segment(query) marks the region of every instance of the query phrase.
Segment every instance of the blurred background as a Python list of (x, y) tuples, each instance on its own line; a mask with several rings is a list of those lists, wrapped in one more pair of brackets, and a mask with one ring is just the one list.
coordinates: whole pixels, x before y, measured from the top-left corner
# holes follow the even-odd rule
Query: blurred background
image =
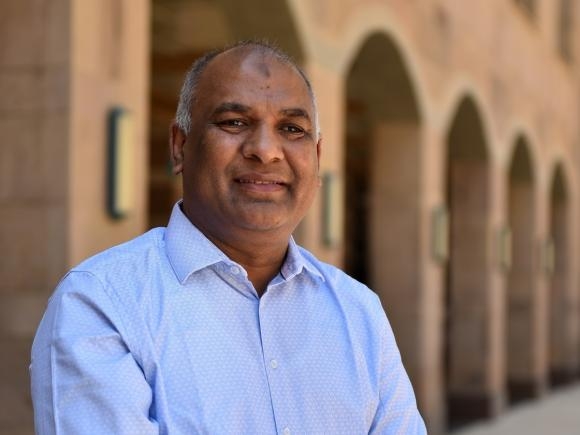
[[(537, 404), (580, 380), (579, 194), (580, 132), (580, 4), (573, 0), (1, 0), (0, 7), (0, 252), (0, 434), (33, 434), (28, 374), (30, 344), (48, 298), (64, 271), (90, 255), (165, 223), (173, 204), (180, 196), (180, 180), (170, 174), (168, 159), (168, 128), (174, 114), (181, 81), (192, 60), (206, 51), (243, 38), (268, 38), (289, 52), (307, 70), (317, 95), (324, 141), (321, 168), (323, 184), (312, 210), (296, 231), (296, 239), (322, 259), (342, 267), (378, 292), (392, 325), (430, 434), (437, 435), (512, 414), (522, 403)], [(554, 422), (552, 433), (567, 433)], [(517, 427), (507, 433), (532, 433)]]

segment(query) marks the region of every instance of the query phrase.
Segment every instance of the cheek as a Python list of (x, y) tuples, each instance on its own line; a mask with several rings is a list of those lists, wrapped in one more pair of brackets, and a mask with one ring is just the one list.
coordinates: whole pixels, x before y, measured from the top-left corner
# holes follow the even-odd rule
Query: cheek
[(316, 158), (310, 158), (305, 161), (301, 161), (299, 166), (296, 166), (298, 171), (298, 175), (301, 180), (303, 191), (303, 195), (306, 197), (310, 197), (315, 195), (318, 188), (320, 184), (319, 179), (318, 162)]
[(214, 177), (221, 176), (233, 160), (235, 159), (237, 146), (230, 141), (220, 140), (217, 138), (211, 137), (201, 145), (198, 155), (198, 165), (200, 170), (205, 172), (207, 176)]
[(311, 175), (313, 177), (317, 179), (319, 174), (319, 161), (317, 153), (315, 151), (311, 152), (307, 160), (304, 164), (305, 168), (305, 171)]

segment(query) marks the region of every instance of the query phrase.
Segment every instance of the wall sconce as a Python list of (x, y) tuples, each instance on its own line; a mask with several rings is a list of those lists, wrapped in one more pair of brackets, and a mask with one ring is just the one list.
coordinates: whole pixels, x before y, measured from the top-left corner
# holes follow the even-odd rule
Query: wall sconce
[(324, 245), (328, 247), (334, 247), (340, 244), (342, 240), (343, 216), (343, 202), (342, 198), (343, 192), (340, 179), (336, 174), (327, 172), (322, 175), (322, 240)]
[(134, 126), (132, 115), (122, 107), (116, 107), (110, 110), (108, 118), (108, 144), (107, 173), (107, 212), (114, 219), (120, 219), (125, 217), (134, 209), (134, 195), (135, 183), (134, 179), (135, 167), (135, 145), (133, 132)]
[(552, 237), (548, 237), (548, 238), (543, 244), (541, 251), (541, 256), (542, 268), (545, 274), (550, 277), (554, 274), (555, 268), (556, 255), (555, 250), (555, 245), (554, 241)]
[(446, 207), (443, 205), (439, 205), (433, 209), (431, 216), (431, 253), (435, 262), (442, 264), (448, 260), (449, 256), (449, 214)]
[(498, 265), (501, 271), (507, 272), (511, 269), (512, 263), (513, 254), (512, 239), (512, 231), (508, 226), (504, 226), (500, 228), (497, 234), (497, 243)]

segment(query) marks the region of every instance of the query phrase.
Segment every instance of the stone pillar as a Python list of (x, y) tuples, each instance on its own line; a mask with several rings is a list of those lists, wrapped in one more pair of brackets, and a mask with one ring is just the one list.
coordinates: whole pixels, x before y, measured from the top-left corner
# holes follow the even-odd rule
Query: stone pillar
[[(434, 228), (434, 212), (445, 207), (445, 188), (446, 184), (445, 167), (446, 144), (442, 133), (437, 130), (432, 119), (426, 118), (421, 128), (420, 171), (420, 208), (419, 244), (420, 254), (420, 294), (417, 301), (420, 314), (418, 314), (419, 326), (418, 340), (420, 348), (418, 367), (418, 381), (414, 387), (423, 417), (427, 425), (429, 434), (438, 435), (445, 433), (446, 421), (444, 362), (444, 352), (445, 286), (445, 275), (448, 258), (438, 256), (441, 252), (435, 254), (435, 230), (444, 232), (445, 228)], [(446, 234), (437, 234), (438, 238)]]
[(507, 372), (506, 367), (507, 351), (506, 346), (507, 326), (506, 322), (507, 316), (507, 275), (504, 260), (504, 230), (509, 221), (507, 207), (507, 201), (508, 177), (504, 169), (494, 158), (490, 158), (489, 173), (490, 180), (489, 207), (488, 247), (489, 251), (486, 272), (489, 278), (488, 291), (486, 297), (487, 308), (486, 321), (486, 328), (488, 335), (489, 350), (487, 352), (485, 364), (486, 376), (485, 390), (488, 398), (487, 409), (487, 416), (494, 417), (505, 409), (506, 399), (506, 386)]
[[(75, 264), (90, 255), (141, 233), (146, 226), (146, 182), (148, 159), (148, 142), (147, 129), (149, 70), (149, 0), (74, 0), (72, 7), (72, 27), (70, 75), (70, 109), (68, 202), (68, 234), (69, 264)], [(111, 109), (121, 107), (131, 115), (133, 124), (133, 172), (131, 181), (133, 185), (132, 211), (124, 219), (114, 220), (109, 216), (105, 207), (107, 196), (107, 118)]]
[(534, 245), (535, 265), (534, 276), (536, 280), (534, 291), (533, 329), (535, 338), (534, 351), (534, 376), (538, 379), (540, 396), (547, 391), (549, 381), (549, 370), (550, 362), (549, 347), (550, 321), (549, 306), (550, 302), (549, 291), (550, 276), (546, 267), (545, 247), (549, 236), (550, 208), (550, 200), (547, 187), (539, 182), (538, 190), (536, 194), (535, 216), (537, 224), (534, 236)]
[(69, 120), (70, 4), (68, 0), (8, 0), (0, 3), (0, 158), (0, 244), (3, 254), (0, 264), (0, 344), (3, 355), (0, 359), (0, 433), (32, 434), (32, 415), (29, 394), (28, 367), (30, 360), (29, 352), (33, 335), (45, 305), (48, 294), (66, 268), (68, 255), (66, 230), (68, 205), (67, 201)]
[(492, 168), (484, 160), (457, 160), (450, 162), (451, 246), (451, 262), (448, 280), (449, 290), (448, 323), (448, 402), (451, 419), (457, 422), (492, 416), (497, 414), (502, 405), (502, 359), (501, 348), (503, 328), (503, 307), (500, 300), (502, 295), (501, 280), (494, 269), (492, 249), (494, 249), (493, 230), (498, 219), (497, 201), (499, 193)]
[[(319, 188), (314, 204), (300, 226), (298, 233), (299, 242), (312, 251), (322, 260), (338, 266), (342, 266), (343, 250), (342, 238), (343, 230), (343, 191), (344, 169), (343, 159), (344, 153), (344, 93), (342, 77), (335, 67), (312, 59), (306, 59), (305, 69), (310, 79), (317, 98), (322, 141), (320, 168), (320, 176), (331, 175), (335, 195), (326, 206), (331, 207), (324, 212), (323, 188)], [(329, 223), (336, 229), (332, 243), (325, 242), (323, 214), (328, 213)]]
[[(49, 296), (65, 271), (73, 264), (107, 246), (127, 239), (143, 230), (145, 220), (144, 203), (146, 148), (146, 130), (149, 23), (148, 0), (7, 0), (0, 2), (0, 158), (0, 246), (5, 254), (0, 264), (0, 345), (4, 351), (0, 363), (0, 432), (21, 435), (33, 433), (28, 374), (31, 341)], [(105, 212), (107, 112), (112, 105), (121, 105), (133, 113), (135, 138), (135, 205), (132, 213), (125, 221), (113, 221)]]
[(554, 269), (549, 288), (550, 326), (549, 342), (550, 346), (550, 378), (553, 385), (565, 384), (576, 378), (578, 363), (577, 334), (577, 297), (575, 290), (572, 271), (573, 261), (571, 241), (573, 240), (570, 197), (559, 197), (554, 195), (552, 199), (551, 218), (551, 236), (553, 240), (555, 258)]
[(538, 283), (536, 232), (536, 220), (533, 185), (531, 179), (528, 181), (512, 180), (510, 185), (509, 210), (509, 222), (512, 233), (513, 258), (506, 289), (507, 315), (507, 334), (506, 338), (508, 385), (510, 401), (515, 401), (540, 395), (543, 388), (541, 379), (538, 375), (538, 333), (537, 322), (534, 315), (538, 301), (536, 288)]
[(406, 369), (413, 382), (419, 375), (420, 353), (418, 336), (420, 323), (418, 316), (420, 312), (419, 305), (420, 286), (419, 253), (419, 159), (419, 132), (416, 122), (399, 121), (377, 122), (371, 134), (370, 191), (369, 218), (370, 282), (372, 287), (380, 296), (396, 336)]

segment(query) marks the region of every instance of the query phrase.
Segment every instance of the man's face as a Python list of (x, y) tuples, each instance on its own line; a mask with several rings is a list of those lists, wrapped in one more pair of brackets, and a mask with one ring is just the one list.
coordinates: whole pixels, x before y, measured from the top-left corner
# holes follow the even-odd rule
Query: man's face
[(176, 172), (183, 172), (184, 210), (189, 219), (203, 231), (226, 242), (241, 231), (281, 231), (289, 236), (311, 204), (318, 186), (318, 170), (320, 146), (317, 136), (313, 103), (304, 81), (292, 67), (266, 54), (246, 48), (239, 48), (219, 55), (210, 62), (200, 80), (192, 113), (192, 130), (186, 139), (175, 126), (172, 135), (172, 152)]

